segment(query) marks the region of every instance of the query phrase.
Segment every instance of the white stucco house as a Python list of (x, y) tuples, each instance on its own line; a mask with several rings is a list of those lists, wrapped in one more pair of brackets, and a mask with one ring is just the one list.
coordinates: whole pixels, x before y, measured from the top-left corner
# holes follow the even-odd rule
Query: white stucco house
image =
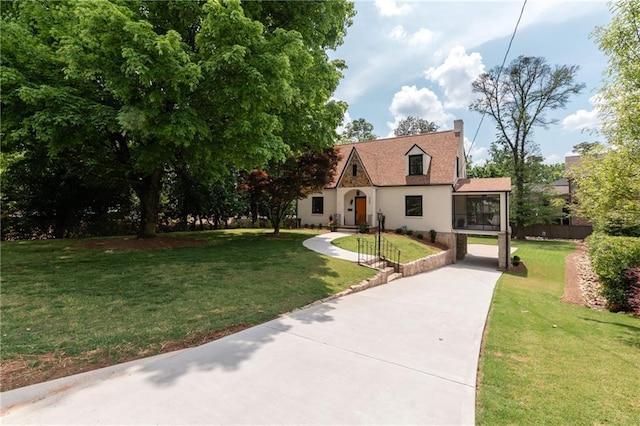
[(510, 178), (467, 179), (464, 148), (463, 120), (455, 120), (454, 129), (426, 134), (382, 139), (338, 146), (341, 157), (334, 179), (321, 193), (313, 194), (298, 202), (297, 215), (302, 224), (327, 224), (332, 220), (340, 227), (356, 227), (362, 223), (376, 227), (380, 217), (384, 216), (385, 229), (405, 228), (415, 231), (427, 232), (432, 229), (437, 232), (438, 240), (453, 249), (458, 259), (463, 258), (466, 251), (466, 234), (497, 235), (501, 244), (499, 266), (505, 268), (509, 263), (509, 229), (508, 206), (511, 187)]

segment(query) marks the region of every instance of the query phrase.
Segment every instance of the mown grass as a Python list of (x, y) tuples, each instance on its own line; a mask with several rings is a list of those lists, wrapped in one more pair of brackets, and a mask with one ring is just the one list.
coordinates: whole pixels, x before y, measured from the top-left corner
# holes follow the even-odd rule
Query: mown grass
[(303, 247), (302, 241), (314, 235), (312, 231), (282, 231), (279, 238), (265, 236), (265, 230), (233, 230), (170, 235), (171, 237), (203, 240), (202, 246), (167, 249), (125, 251), (82, 248), (83, 240), (8, 242), (2, 244), (1, 357), (3, 361), (38, 355), (74, 356), (92, 353), (117, 361), (141, 354), (148, 355), (159, 352), (164, 342), (185, 339), (195, 334), (224, 329), (237, 324), (257, 324), (340, 291), (372, 275), (374, 271), (348, 262), (320, 255)]
[[(387, 240), (401, 252), (401, 263), (407, 263), (418, 259), (423, 258), (441, 251), (440, 249), (417, 241), (407, 236), (388, 233), (384, 233), (383, 238)], [(357, 234), (335, 239), (332, 243), (341, 248), (349, 251), (358, 252), (358, 238), (361, 238), (374, 244), (377, 237), (371, 234)]]
[(517, 252), (526, 266), (526, 272), (503, 274), (497, 284), (487, 325), (479, 366), (477, 405), (477, 423), (482, 424), (637, 424), (640, 417), (640, 319), (626, 315), (594, 311), (560, 302), (564, 289), (564, 258), (575, 248), (572, 243), (541, 241), (516, 241)]

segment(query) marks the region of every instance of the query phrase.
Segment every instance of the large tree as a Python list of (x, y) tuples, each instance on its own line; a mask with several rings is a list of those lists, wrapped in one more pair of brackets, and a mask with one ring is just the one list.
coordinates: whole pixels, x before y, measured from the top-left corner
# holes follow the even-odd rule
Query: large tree
[(519, 56), (504, 69), (496, 67), (478, 77), (472, 84), (473, 92), (480, 94), (480, 98), (470, 105), (470, 109), (490, 116), (496, 122), (497, 136), (497, 144), (508, 152), (512, 166), (515, 187), (513, 200), (512, 217), (516, 225), (516, 238), (524, 239), (524, 227), (527, 220), (527, 171), (528, 157), (537, 152), (537, 145), (532, 138), (535, 127), (546, 128), (559, 120), (547, 117), (549, 111), (564, 107), (571, 96), (580, 92), (585, 85), (574, 82), (578, 67), (562, 65), (550, 66), (544, 58)]
[(372, 124), (368, 122), (363, 118), (358, 118), (349, 123), (346, 124), (344, 129), (342, 133), (342, 143), (349, 143), (358, 142), (377, 139), (379, 137), (372, 132), (374, 128)]
[(246, 177), (241, 187), (246, 191), (252, 194), (267, 207), (268, 214), (274, 228), (274, 235), (279, 233), (281, 223), (294, 201), (305, 197), (312, 193), (320, 191), (331, 182), (335, 173), (339, 157), (337, 150), (333, 148), (329, 148), (320, 152), (310, 151), (281, 163), (277, 162), (271, 163), (267, 170), (256, 169)]
[(95, 144), (104, 148), (103, 167), (115, 168), (139, 196), (141, 211), (140, 236), (153, 236), (156, 231), (159, 201), (164, 174), (180, 159), (194, 169), (221, 174), (228, 168), (250, 169), (273, 159), (281, 161), (309, 146), (319, 149), (333, 144), (345, 105), (329, 100), (341, 77), (342, 62), (329, 60), (325, 51), (339, 46), (353, 15), (353, 4), (342, 0), (277, 4), (273, 2), (206, 1), (116, 1), (98, 0), (91, 2), (16, 2), (3, 7), (2, 94), (3, 142), (9, 150), (26, 150), (39, 143), (53, 153), (75, 146)]
[(597, 28), (594, 34), (598, 46), (609, 58), (605, 85), (599, 92), (597, 105), (602, 123), (602, 132), (606, 138), (607, 146), (597, 145), (584, 147), (583, 159), (579, 166), (569, 171), (577, 184), (577, 195), (580, 215), (593, 221), (594, 229), (612, 234), (640, 236), (640, 22), (640, 3), (636, 1), (618, 1), (610, 3), (613, 18), (607, 26)]
[(401, 120), (400, 120), (394, 132), (394, 136), (418, 135), (419, 134), (431, 133), (437, 131), (439, 127), (434, 123), (422, 118), (414, 116), (409, 116)]

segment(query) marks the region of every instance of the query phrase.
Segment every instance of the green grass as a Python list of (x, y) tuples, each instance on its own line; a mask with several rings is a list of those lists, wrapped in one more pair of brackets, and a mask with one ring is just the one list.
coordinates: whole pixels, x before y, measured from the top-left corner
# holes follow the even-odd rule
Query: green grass
[(265, 230), (234, 230), (171, 235), (171, 237), (200, 239), (205, 243), (200, 247), (131, 251), (80, 248), (81, 240), (2, 242), (1, 357), (3, 361), (37, 355), (77, 356), (95, 352), (114, 360), (160, 352), (163, 342), (185, 339), (192, 335), (223, 329), (238, 324), (257, 324), (340, 291), (373, 275), (373, 271), (348, 262), (320, 255), (303, 247), (302, 241), (314, 235), (312, 231), (281, 231), (281, 238), (265, 237)]
[(575, 248), (572, 243), (541, 241), (516, 241), (517, 253), (528, 268), (525, 273), (504, 273), (498, 282), (491, 308), (480, 361), (477, 418), (478, 424), (637, 424), (640, 417), (640, 319), (626, 315), (594, 311), (560, 302), (564, 289), (564, 258)]
[[(407, 263), (442, 251), (437, 248), (412, 239), (408, 236), (386, 233), (382, 236), (401, 252), (401, 263)], [(372, 245), (376, 240), (376, 236), (371, 234), (358, 234), (345, 237), (337, 238), (331, 242), (337, 246), (343, 249), (354, 252), (358, 252), (358, 237), (369, 241)], [(425, 239), (429, 239), (429, 235), (425, 235)]]

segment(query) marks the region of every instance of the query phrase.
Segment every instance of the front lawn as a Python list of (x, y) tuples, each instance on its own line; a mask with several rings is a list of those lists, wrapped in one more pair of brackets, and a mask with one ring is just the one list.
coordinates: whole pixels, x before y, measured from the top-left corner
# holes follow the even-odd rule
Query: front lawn
[[(2, 390), (36, 381), (161, 352), (170, 348), (180, 347), (182, 342), (199, 342), (218, 331), (262, 323), (284, 313), (340, 291), (373, 275), (375, 271), (344, 261), (327, 257), (303, 248), (302, 241), (316, 234), (312, 231), (281, 231), (280, 238), (265, 236), (265, 230), (235, 230), (174, 234), (163, 236), (196, 242), (199, 246), (149, 250), (112, 249), (89, 240), (66, 240), (2, 242), (1, 364), (2, 370)], [(86, 248), (87, 242), (99, 248)]]
[[(440, 249), (415, 240), (407, 236), (388, 233), (383, 233), (383, 238), (387, 240), (401, 252), (400, 263), (408, 263), (428, 256), (440, 252)], [(377, 237), (372, 234), (357, 234), (335, 239), (331, 242), (342, 249), (354, 252), (358, 252), (358, 238), (364, 239), (371, 244), (375, 243)], [(425, 238), (430, 237), (426, 234)]]
[(560, 302), (564, 289), (564, 258), (575, 249), (572, 243), (545, 241), (513, 241), (527, 271), (503, 274), (497, 284), (485, 333), (479, 367), (477, 405), (477, 420), (479, 424), (637, 424), (640, 417), (640, 319), (628, 315), (594, 311)]

